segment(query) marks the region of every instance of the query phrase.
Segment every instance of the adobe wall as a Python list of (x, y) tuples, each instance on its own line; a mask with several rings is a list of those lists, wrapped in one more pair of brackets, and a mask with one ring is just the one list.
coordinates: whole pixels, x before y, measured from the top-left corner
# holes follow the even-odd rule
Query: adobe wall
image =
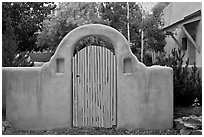
[[(42, 67), (32, 68), (3, 68), (3, 85), (7, 85), (3, 88), (3, 93), (6, 93), (6, 112), (7, 120), (13, 124), (16, 128), (23, 129), (48, 129), (60, 127), (72, 127), (72, 65), (71, 61), (75, 47), (75, 44), (81, 39), (87, 36), (94, 35), (100, 36), (105, 38), (111, 42), (115, 48), (117, 64), (117, 127), (131, 129), (135, 128), (154, 129), (172, 128), (173, 120), (173, 71), (171, 68), (158, 66), (148, 67), (138, 61), (138, 60), (132, 53), (128, 43), (124, 36), (116, 30), (107, 26), (95, 24), (81, 26), (75, 29), (65, 36), (59, 45), (55, 53), (49, 62), (44, 64)], [(123, 68), (131, 68), (127, 70)]]

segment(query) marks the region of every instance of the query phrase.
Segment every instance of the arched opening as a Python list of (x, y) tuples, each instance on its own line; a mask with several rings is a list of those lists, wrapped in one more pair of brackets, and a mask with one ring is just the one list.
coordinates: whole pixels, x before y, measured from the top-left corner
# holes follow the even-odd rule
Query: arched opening
[(116, 125), (116, 66), (116, 62), (115, 51), (112, 43), (105, 39), (98, 36), (89, 36), (79, 40), (76, 44), (72, 60), (73, 84), (73, 126), (84, 127), (82, 126), (100, 127), (104, 127), (109, 128)]
[(84, 48), (88, 46), (97, 46), (104, 47), (108, 49), (115, 54), (115, 50), (114, 47), (110, 41), (100, 36), (93, 35), (85, 37), (80, 40), (75, 44), (74, 55), (79, 51)]

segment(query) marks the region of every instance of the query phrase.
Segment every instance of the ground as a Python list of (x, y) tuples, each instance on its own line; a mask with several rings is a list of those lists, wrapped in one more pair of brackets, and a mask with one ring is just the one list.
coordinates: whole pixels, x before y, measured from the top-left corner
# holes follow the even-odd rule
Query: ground
[[(78, 128), (74, 127), (69, 129), (68, 128), (64, 128), (48, 130), (18, 130), (11, 127), (10, 127), (9, 123), (5, 120), (5, 117), (3, 117), (4, 119), (3, 118), (2, 134), (5, 135), (171, 135), (188, 134), (186, 133), (191, 134), (192, 132), (183, 132), (188, 130), (184, 129), (186, 130), (176, 127), (175, 124), (173, 129), (151, 130), (132, 130), (132, 131), (124, 129), (112, 128), (107, 129), (103, 128)], [(174, 119), (191, 116), (193, 115), (198, 117), (202, 116), (202, 108), (201, 106), (199, 107), (178, 107), (174, 109)]]

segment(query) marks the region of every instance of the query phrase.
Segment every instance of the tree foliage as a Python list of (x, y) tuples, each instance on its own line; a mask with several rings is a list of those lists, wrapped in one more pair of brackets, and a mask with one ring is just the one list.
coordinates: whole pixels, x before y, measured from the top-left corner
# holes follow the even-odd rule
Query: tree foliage
[(164, 51), (164, 47), (166, 43), (165, 40), (165, 36), (166, 38), (164, 31), (163, 33), (162, 27), (164, 24), (163, 19), (162, 21), (162, 17), (163, 9), (170, 3), (166, 2), (158, 2), (152, 9), (152, 14), (147, 15), (143, 22), (142, 27), (145, 33), (145, 34), (144, 38), (146, 43), (145, 43), (146, 48), (156, 52), (162, 52)]
[(182, 51), (179, 47), (178, 49), (173, 49), (171, 53), (171, 56), (165, 57), (165, 56), (160, 58), (156, 64), (164, 66), (165, 65), (169, 67), (173, 68), (173, 73), (174, 95), (174, 106), (189, 106), (193, 104), (195, 99), (197, 98), (200, 104), (202, 104), (202, 83), (200, 71), (198, 69), (195, 64), (191, 67), (189, 67), (189, 59), (185, 62), (185, 66), (181, 65), (183, 64), (183, 60), (185, 53), (182, 53)]
[(127, 38), (127, 34), (128, 30), (127, 25), (129, 22), (130, 30), (130, 42), (133, 53), (139, 57), (141, 45), (141, 29), (145, 30), (144, 31), (145, 50), (149, 49), (158, 52), (162, 52), (165, 44), (165, 36), (161, 29), (162, 24), (162, 20), (161, 15), (163, 8), (169, 3), (158, 3), (153, 9), (153, 14), (144, 14), (142, 7), (138, 3), (134, 2), (129, 2), (129, 19), (127, 19), (127, 2), (63, 2), (58, 4), (56, 9), (54, 3), (40, 3), (36, 2), (32, 3), (26, 2), (28, 3), (3, 3), (3, 36), (5, 33), (6, 27), (5, 23), (9, 21), (12, 29), (11, 30), (15, 37), (16, 46), (18, 51), (44, 50), (48, 51), (50, 50), (55, 51), (56, 48), (65, 35), (75, 28), (82, 25), (87, 24), (91, 24), (98, 23), (108, 25), (118, 30)]
[(5, 27), (2, 37), (2, 55), (3, 53), (2, 60), (2, 65), (3, 67), (7, 66), (8, 67), (12, 66), (14, 59), (16, 55), (17, 46), (17, 42), (15, 37), (12, 32), (13, 32), (12, 29), (11, 25), (9, 20), (3, 25), (5, 25)]
[[(139, 32), (142, 19), (142, 14), (141, 10), (139, 6), (136, 2), (129, 2), (129, 8), (130, 16), (128, 21), (127, 16), (127, 3), (125, 2), (104, 2), (106, 3), (102, 3), (102, 8), (101, 10), (102, 14), (102, 18), (105, 19), (109, 20), (109, 25), (114, 28), (121, 32), (126, 38), (126, 40), (128, 36), (127, 31), (127, 24), (129, 21), (130, 25), (130, 36), (131, 48), (134, 49), (140, 47), (140, 32)], [(136, 51), (135, 49), (134, 51)]]
[(99, 7), (98, 3), (84, 2), (63, 2), (58, 4), (58, 6), (54, 13), (51, 14), (43, 21), (42, 26), (42, 30), (39, 34), (37, 40), (37, 44), (39, 48), (49, 50), (55, 50), (59, 43), (67, 33), (71, 31), (73, 29), (79, 26), (86, 24), (96, 23), (107, 24), (107, 21), (101, 19), (98, 11), (100, 7)]
[[(31, 51), (35, 49), (36, 49), (36, 44), (35, 46), (36, 38), (35, 32), (40, 28), (40, 24), (48, 14), (52, 13), (51, 12), (55, 7), (54, 3), (44, 2), (3, 2), (2, 5), (2, 40), (3, 40), (2, 44), (3, 66), (20, 66), (24, 64), (25, 60), (24, 56), (27, 51)], [(15, 56), (19, 54), (18, 58)]]
[(40, 28), (40, 24), (48, 14), (52, 13), (51, 12), (55, 7), (56, 6), (52, 3), (42, 2), (6, 2), (2, 3), (2, 17), (3, 15), (2, 22), (2, 31), (4, 35), (5, 33), (6, 28), (6, 24), (9, 20), (10, 24), (13, 29), (13, 32), (18, 42), (17, 45), (17, 49), (20, 51), (24, 51), (28, 50), (30, 51), (34, 49), (35, 47), (36, 37), (35, 32)]
[[(77, 27), (85, 24), (96, 23), (105, 24), (110, 26), (120, 31), (127, 39), (127, 3), (125, 2), (103, 2), (105, 3), (100, 2), (96, 3), (76, 2), (71, 2), (69, 3), (60, 3), (59, 6), (54, 13), (48, 16), (46, 20), (44, 20), (43, 25), (43, 29), (39, 35), (38, 38), (37, 45), (43, 49), (48, 49), (55, 50), (59, 43), (66, 34), (73, 29)], [(140, 40), (139, 38), (140, 36), (139, 30), (141, 21), (141, 12), (139, 6), (135, 3), (130, 3), (130, 18), (129, 20), (130, 24), (131, 42), (134, 47), (135, 45), (139, 46)]]

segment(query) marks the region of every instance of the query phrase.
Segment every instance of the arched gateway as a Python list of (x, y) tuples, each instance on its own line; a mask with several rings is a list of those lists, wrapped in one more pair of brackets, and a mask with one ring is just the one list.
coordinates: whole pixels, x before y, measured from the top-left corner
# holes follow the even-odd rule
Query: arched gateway
[(91, 45), (85, 47), (79, 51), (75, 54), (72, 61), (73, 73), (73, 126), (80, 126), (107, 127), (109, 128), (116, 124), (116, 62), (114, 53), (109, 50), (108, 48), (100, 46)]
[[(76, 28), (66, 35), (59, 45), (55, 53), (49, 62), (40, 67), (26, 68), (3, 68), (2, 79), (3, 89), (3, 93), (6, 93), (6, 114), (7, 120), (17, 128), (30, 129), (47, 129), (61, 127), (84, 126), (110, 127), (114, 125), (120, 128), (126, 128), (130, 129), (134, 128), (155, 129), (171, 128), (173, 123), (173, 72), (171, 68), (158, 66), (148, 67), (138, 61), (131, 51), (128, 42), (122, 34), (113, 28), (104, 25), (96, 24), (90, 24)], [(83, 48), (76, 53), (77, 44), (80, 40), (90, 36), (96, 36), (106, 40), (113, 46), (109, 47), (91, 46)]]
[[(61, 51), (65, 52), (69, 51), (69, 59), (72, 63), (72, 67), (70, 72), (74, 73), (72, 75), (73, 107), (73, 126), (77, 126), (110, 127), (117, 124), (117, 107), (116, 103), (117, 99), (117, 57), (121, 57), (121, 55), (130, 60), (130, 63), (125, 63), (125, 68), (132, 69), (132, 59), (136, 64), (138, 61), (135, 57), (130, 51), (129, 45), (123, 35), (116, 30), (110, 27), (102, 25), (96, 24), (90, 25), (85, 25), (76, 29), (72, 31), (63, 39), (58, 48), (54, 57), (59, 53), (59, 57), (55, 60), (61, 60), (56, 63), (57, 70), (68, 70), (61, 67), (60, 62), (64, 62), (64, 57), (61, 57)], [(96, 36), (109, 42), (108, 44), (103, 46), (89, 45), (91, 46), (79, 47), (77, 46), (80, 40), (81, 40), (90, 36)], [(132, 73), (130, 72), (122, 72), (125, 73)]]
[[(60, 56), (55, 60), (61, 60), (62, 63), (65, 57), (61, 57), (62, 52), (68, 56), (69, 54), (68, 62), (72, 62), (72, 64), (70, 72), (73, 72), (72, 76), (73, 108), (73, 126), (77, 126), (110, 127), (117, 124), (117, 107), (116, 103), (117, 99), (117, 69), (118, 65), (117, 60), (122, 57), (125, 60), (121, 63), (125, 63), (124, 66), (119, 66), (122, 71), (122, 74), (131, 75), (132, 71), (133, 64), (137, 64), (138, 62), (137, 58), (132, 54), (128, 43), (124, 36), (116, 30), (110, 27), (102, 25), (96, 24), (89, 25), (85, 25), (77, 28), (72, 31), (63, 39), (58, 48), (55, 55), (51, 61), (54, 60), (55, 56)], [(77, 47), (79, 41), (90, 36), (96, 36), (109, 42), (105, 47), (92, 45), (85, 47)], [(57, 70), (60, 70), (61, 66), (60, 63), (56, 63)], [(69, 68), (64, 69), (69, 71)], [(70, 53), (66, 52), (69, 51)]]

